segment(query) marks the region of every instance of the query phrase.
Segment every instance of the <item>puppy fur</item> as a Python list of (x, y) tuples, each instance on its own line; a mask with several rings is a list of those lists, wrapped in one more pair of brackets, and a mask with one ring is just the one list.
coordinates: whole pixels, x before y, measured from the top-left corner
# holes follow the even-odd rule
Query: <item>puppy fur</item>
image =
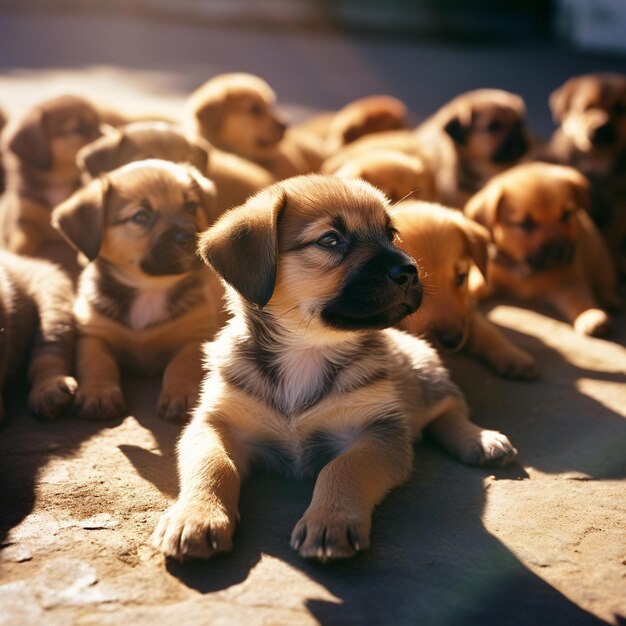
[(85, 182), (96, 176), (135, 161), (154, 158), (192, 165), (205, 174), (215, 183), (217, 192), (216, 205), (217, 210), (221, 211), (244, 202), (247, 198), (273, 182), (273, 177), (264, 169), (249, 161), (213, 148), (209, 143), (198, 136), (187, 133), (174, 125), (163, 122), (146, 122), (133, 123), (119, 128), (108, 127), (103, 136), (81, 149), (76, 157)]
[(6, 190), (0, 206), (0, 236), (7, 248), (16, 253), (32, 256), (36, 256), (46, 240), (59, 238), (50, 225), (50, 213), (53, 207), (73, 193), (80, 185), (80, 173), (75, 161), (78, 150), (99, 136), (100, 118), (94, 106), (82, 97), (63, 95), (43, 102), (28, 110), (22, 118), (12, 122), (3, 135), (2, 151), (6, 174)]
[(487, 268), (489, 233), (484, 227), (465, 217), (457, 210), (426, 202), (404, 201), (393, 208), (391, 213), (400, 237), (400, 247), (419, 260), (420, 274), (425, 293), (424, 300), (418, 311), (400, 322), (399, 327), (412, 333), (429, 337), (443, 350), (453, 352), (464, 348), (473, 355), (482, 359), (501, 375), (514, 378), (535, 378), (538, 373), (534, 358), (511, 342), (476, 309), (469, 290), (469, 270), (475, 266), (484, 275)]
[(465, 209), (465, 214), (490, 230), (493, 250), (489, 260), (487, 284), (475, 287), (475, 293), (480, 296), (500, 292), (526, 299), (547, 301), (581, 333), (591, 335), (604, 335), (611, 329), (611, 319), (600, 306), (621, 306), (615, 291), (615, 273), (605, 244), (587, 212), (590, 205), (589, 183), (582, 174), (570, 167), (536, 162), (517, 166), (491, 180), (484, 189), (470, 199)]
[(550, 98), (550, 105), (555, 122), (559, 125), (548, 145), (548, 158), (556, 162), (575, 167), (590, 179), (592, 194), (591, 216), (605, 236), (620, 273), (626, 274), (626, 74), (597, 73), (574, 77), (553, 92)]
[(479, 190), (490, 178), (517, 163), (527, 152), (531, 143), (531, 138), (526, 128), (524, 101), (518, 96), (505, 91), (493, 89), (481, 89), (461, 94), (442, 107), (416, 129), (416, 139), (430, 161), (435, 175), (437, 198), (444, 205), (462, 208), (471, 195)]
[(334, 174), (341, 177), (361, 178), (383, 191), (392, 203), (396, 203), (408, 197), (428, 200), (434, 196), (433, 177), (426, 163), (417, 156), (410, 156), (398, 151), (380, 149), (361, 153), (343, 163)]
[(307, 175), (278, 183), (221, 217), (200, 239), (199, 251), (226, 283), (232, 319), (214, 342), (206, 345), (207, 369), (199, 404), (179, 443), (180, 494), (177, 502), (163, 515), (153, 536), (154, 545), (174, 558), (206, 557), (231, 549), (241, 483), (252, 461), (262, 461), (296, 475), (318, 475), (311, 504), (293, 530), (291, 544), (302, 556), (322, 561), (348, 557), (368, 546), (372, 510), (390, 489), (406, 480), (412, 470), (412, 442), (425, 426), (454, 456), (470, 464), (505, 464), (516, 452), (504, 435), (483, 430), (468, 421), (466, 403), (432, 348), (422, 340), (389, 327), (420, 305), (421, 289), (414, 260), (393, 244), (395, 230), (386, 209), (387, 201), (383, 194), (364, 181)]
[(211, 79), (191, 94), (186, 105), (185, 119), (188, 126), (218, 149), (235, 154), (256, 163), (270, 172), (276, 180), (318, 169), (322, 161), (322, 148), (310, 133), (298, 133), (292, 137), (286, 138), (287, 123), (276, 110), (276, 96), (270, 86), (261, 78), (252, 74), (240, 73), (220, 74)]
[[(8, 379), (13, 377), (27, 366), (30, 385), (28, 404), (32, 412), (45, 418), (54, 418), (70, 408), (77, 386), (76, 381), (73, 377), (74, 329), (72, 310), (74, 291), (70, 280), (60, 268), (46, 261), (21, 257), (6, 251), (0, 251), (0, 363), (0, 393)], [(0, 420), (4, 417), (3, 402), (0, 394)]]
[(125, 411), (120, 382), (120, 365), (150, 374), (163, 372), (161, 393), (158, 402), (158, 414), (167, 419), (182, 419), (196, 399), (201, 376), (200, 343), (211, 338), (225, 320), (221, 299), (222, 289), (217, 278), (208, 271), (196, 254), (196, 236), (215, 220), (214, 185), (193, 167), (159, 160), (146, 160), (129, 164), (95, 179), (54, 210), (53, 222), (67, 240), (91, 261), (80, 276), (77, 300), (74, 308), (79, 334), (77, 345), (77, 375), (80, 385), (75, 403), (80, 417), (97, 420), (117, 417)]

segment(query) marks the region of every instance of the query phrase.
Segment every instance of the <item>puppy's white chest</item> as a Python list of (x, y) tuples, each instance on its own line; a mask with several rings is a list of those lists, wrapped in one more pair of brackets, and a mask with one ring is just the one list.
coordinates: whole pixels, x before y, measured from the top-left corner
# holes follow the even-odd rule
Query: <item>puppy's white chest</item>
[(324, 387), (326, 379), (326, 362), (323, 356), (317, 349), (303, 349), (301, 350), (289, 350), (278, 358), (279, 384), (278, 395), (281, 399), (281, 409), (287, 414), (292, 414), (307, 406), (313, 399), (318, 397)]
[(129, 326), (135, 330), (139, 330), (162, 321), (168, 317), (168, 307), (167, 290), (162, 288), (141, 289), (135, 297), (129, 312)]

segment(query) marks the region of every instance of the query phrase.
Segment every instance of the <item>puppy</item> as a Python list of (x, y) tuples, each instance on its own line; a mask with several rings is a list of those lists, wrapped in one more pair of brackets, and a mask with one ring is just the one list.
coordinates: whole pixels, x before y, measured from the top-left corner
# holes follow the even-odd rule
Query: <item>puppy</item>
[(275, 108), (276, 97), (270, 86), (258, 76), (242, 73), (221, 74), (211, 79), (191, 94), (186, 105), (185, 119), (188, 126), (218, 149), (235, 154), (256, 163), (270, 172), (276, 180), (320, 168), (322, 160), (321, 148), (310, 134), (299, 134), (290, 141), (285, 137), (287, 124)]
[(387, 201), (382, 193), (363, 181), (310, 175), (280, 182), (227, 213), (201, 237), (199, 251), (226, 283), (233, 319), (214, 342), (206, 346), (208, 370), (198, 406), (179, 443), (180, 498), (162, 517), (153, 536), (154, 545), (173, 558), (205, 557), (231, 549), (241, 482), (254, 459), (280, 465), (296, 475), (318, 474), (311, 504), (293, 531), (290, 544), (304, 556), (323, 561), (348, 557), (368, 546), (372, 511), (389, 490), (407, 479), (412, 469), (412, 442), (424, 426), (456, 457), (471, 464), (505, 464), (516, 452), (504, 435), (483, 430), (468, 421), (466, 403), (428, 343), (389, 327), (420, 306), (421, 288), (414, 260), (394, 245), (395, 231), (386, 209)]
[(31, 411), (40, 416), (48, 418), (56, 417), (71, 406), (77, 385), (73, 375), (74, 328), (72, 309), (74, 291), (70, 280), (60, 268), (46, 261), (21, 257), (6, 251), (0, 252), (0, 421), (4, 415), (1, 393), (7, 378), (13, 378), (27, 365), (30, 385), (28, 404)]
[(24, 116), (7, 129), (3, 136), (2, 149), (4, 164), (6, 168), (6, 190), (0, 209), (0, 236), (7, 248), (16, 253), (32, 256), (37, 255), (46, 240), (59, 238), (50, 225), (50, 212), (54, 206), (69, 196), (80, 185), (80, 173), (75, 161), (78, 150), (99, 136), (100, 118), (93, 105), (81, 97), (64, 95), (43, 102), (27, 111)]
[(109, 127), (103, 136), (78, 151), (77, 160), (85, 181), (134, 161), (153, 158), (191, 164), (204, 173), (215, 183), (217, 191), (216, 207), (219, 212), (242, 203), (251, 195), (273, 182), (273, 177), (264, 169), (249, 161), (213, 148), (200, 137), (187, 134), (174, 125), (163, 122), (137, 122), (118, 128)]
[(158, 402), (158, 415), (171, 420), (184, 418), (187, 410), (195, 401), (201, 377), (200, 344), (210, 338), (225, 320), (221, 300), (221, 286), (196, 255), (196, 235), (215, 220), (214, 185), (192, 167), (159, 160), (146, 160), (129, 164), (94, 180), (54, 210), (53, 223), (71, 244), (91, 261), (80, 276), (75, 312), (79, 335), (77, 345), (77, 376), (80, 384), (76, 405), (79, 417), (101, 421), (124, 413), (124, 402), (120, 385), (120, 366), (127, 366), (148, 374), (163, 372), (162, 389)]
[(391, 150), (376, 150), (369, 152), (364, 152), (356, 155), (351, 159), (343, 163), (334, 174), (341, 177), (361, 178), (383, 191), (392, 203), (396, 203), (408, 197), (426, 200), (433, 196), (433, 177), (425, 162), (418, 157)]
[(416, 129), (416, 139), (429, 160), (435, 174), (437, 198), (443, 204), (457, 208), (462, 208), (471, 195), (476, 192), (492, 177), (518, 162), (527, 152), (531, 143), (531, 138), (525, 124), (525, 105), (520, 97), (505, 91), (493, 89), (483, 89), (463, 93), (445, 105)]
[(403, 319), (399, 327), (412, 333), (427, 336), (446, 351), (456, 351), (464, 348), (473, 355), (483, 359), (499, 374), (514, 378), (535, 378), (538, 374), (534, 358), (513, 344), (475, 308), (469, 291), (468, 280), (470, 269), (475, 267), (485, 275), (487, 266), (489, 233), (484, 227), (465, 217), (457, 210), (426, 202), (404, 201), (392, 209), (392, 217), (399, 232), (401, 248), (419, 260), (420, 273), (425, 295), (424, 301), (416, 313)]
[(484, 189), (472, 197), (465, 208), (465, 214), (489, 229), (494, 247), (489, 263), (487, 284), (476, 288), (476, 294), (482, 296), (500, 292), (531, 300), (544, 300), (556, 308), (580, 333), (599, 336), (607, 333), (611, 326), (611, 319), (599, 305), (620, 307), (620, 303), (615, 291), (615, 275), (606, 246), (587, 213), (590, 202), (589, 185), (585, 177), (573, 168), (537, 162), (517, 166), (491, 180)]
[[(4, 192), (5, 186), (5, 178), (4, 167), (2, 161), (2, 155), (0, 149), (0, 193)], [(7, 123), (7, 116), (4, 110), (0, 107), (0, 134), (2, 130), (3, 130)]]
[(550, 106), (555, 122), (559, 125), (548, 145), (548, 158), (559, 163), (575, 167), (590, 179), (592, 192), (591, 215), (607, 239), (611, 251), (620, 271), (626, 274), (626, 75), (621, 74), (600, 73), (573, 77), (550, 95)]

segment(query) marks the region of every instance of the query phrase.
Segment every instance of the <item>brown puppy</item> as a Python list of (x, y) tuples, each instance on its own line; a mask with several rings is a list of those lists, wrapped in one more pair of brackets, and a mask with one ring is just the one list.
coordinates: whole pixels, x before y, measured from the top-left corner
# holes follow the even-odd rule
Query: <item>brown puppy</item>
[(433, 177), (425, 162), (417, 156), (411, 156), (394, 150), (374, 150), (358, 154), (346, 161), (334, 172), (329, 172), (341, 177), (361, 178), (383, 191), (393, 204), (408, 197), (426, 200), (432, 198), (434, 192), (433, 185)]
[(591, 215), (606, 237), (620, 272), (626, 273), (626, 74), (599, 73), (580, 76), (570, 79), (550, 95), (550, 106), (555, 120), (559, 125), (548, 146), (548, 159), (575, 167), (589, 178), (592, 186), (592, 198)]
[(599, 306), (620, 306), (615, 290), (615, 275), (605, 244), (587, 213), (589, 206), (589, 186), (585, 177), (573, 168), (543, 163), (531, 163), (517, 166), (493, 179), (467, 203), (465, 214), (490, 229), (494, 252), (489, 261), (488, 284), (476, 290), (480, 296), (500, 292), (531, 300), (544, 300), (556, 308), (579, 332), (590, 335), (604, 335), (611, 329), (611, 319)]
[(285, 139), (287, 124), (275, 109), (276, 97), (270, 86), (258, 76), (244, 73), (221, 74), (211, 79), (190, 95), (186, 107), (186, 124), (194, 131), (220, 150), (238, 155), (265, 168), (277, 179), (318, 169), (322, 162), (321, 148), (310, 134), (300, 134), (291, 141)]
[[(71, 405), (77, 384), (73, 376), (74, 326), (72, 312), (74, 291), (70, 280), (60, 268), (46, 261), (21, 257), (2, 250), (0, 257), (0, 393), (8, 377), (15, 377), (27, 364), (30, 387), (28, 401), (29, 409), (38, 415), (49, 418), (57, 417)], [(0, 420), (4, 417), (3, 402), (0, 394)]]
[(419, 260), (420, 273), (426, 296), (419, 310), (402, 321), (398, 327), (415, 334), (428, 336), (446, 351), (455, 351), (464, 347), (472, 354), (484, 360), (499, 374), (515, 378), (534, 378), (538, 374), (534, 358), (513, 344), (475, 308), (469, 290), (468, 279), (471, 268), (476, 267), (485, 275), (487, 266), (489, 233), (485, 228), (465, 217), (457, 210), (426, 202), (404, 201), (392, 209), (392, 216), (400, 237), (400, 247)]
[(6, 190), (0, 210), (0, 237), (10, 251), (31, 256), (37, 255), (44, 241), (59, 238), (50, 225), (50, 212), (54, 206), (69, 196), (80, 185), (80, 173), (75, 161), (78, 150), (99, 136), (100, 118), (95, 108), (82, 97), (65, 95), (48, 100), (32, 108), (20, 119), (7, 128), (3, 137), (2, 153), (6, 170)]
[(180, 497), (163, 516), (154, 534), (154, 544), (172, 558), (205, 557), (231, 549), (241, 482), (252, 462), (259, 459), (301, 476), (319, 472), (311, 504), (293, 531), (291, 544), (303, 556), (323, 561), (348, 557), (368, 546), (372, 511), (389, 490), (406, 480), (412, 470), (412, 442), (426, 425), (449, 452), (466, 463), (502, 465), (516, 454), (507, 437), (469, 423), (465, 401), (428, 343), (389, 327), (420, 306), (421, 290), (414, 260), (393, 244), (395, 230), (386, 210), (387, 201), (382, 193), (363, 181), (310, 175), (278, 183), (223, 216), (200, 240), (200, 252), (227, 283), (233, 318), (214, 343), (207, 344), (208, 370), (198, 408), (179, 443)]
[(437, 199), (445, 205), (461, 208), (469, 197), (476, 192), (492, 177), (518, 162), (528, 151), (531, 139), (525, 125), (525, 104), (519, 96), (498, 89), (480, 89), (459, 95), (441, 108), (416, 129), (416, 138), (419, 145), (429, 159), (435, 175)]
[(182, 419), (195, 400), (201, 376), (200, 347), (202, 341), (211, 338), (224, 321), (221, 298), (221, 286), (196, 255), (196, 235), (215, 219), (213, 184), (191, 167), (158, 160), (147, 160), (128, 164), (93, 181), (54, 210), (53, 223), (70, 242), (91, 261), (80, 277), (78, 295), (74, 310), (78, 325), (77, 374), (80, 385), (76, 403), (80, 416), (89, 419), (107, 419), (123, 414), (124, 404), (120, 383), (120, 364), (147, 373), (164, 371), (157, 413), (167, 419)]
[(163, 122), (136, 122), (119, 128), (108, 127), (103, 136), (81, 149), (76, 157), (85, 181), (133, 161), (154, 158), (190, 164), (209, 176), (216, 186), (217, 192), (216, 207), (219, 212), (243, 202), (251, 195), (273, 182), (273, 177), (264, 169), (249, 161), (213, 148), (201, 137), (188, 134), (176, 126)]

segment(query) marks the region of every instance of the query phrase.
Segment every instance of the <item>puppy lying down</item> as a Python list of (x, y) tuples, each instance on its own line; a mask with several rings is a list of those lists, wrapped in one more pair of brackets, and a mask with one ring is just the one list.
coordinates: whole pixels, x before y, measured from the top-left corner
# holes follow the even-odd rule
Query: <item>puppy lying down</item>
[(448, 452), (466, 464), (504, 466), (517, 453), (505, 435), (480, 428), (469, 421), (467, 405), (432, 348), (422, 340), (389, 327), (420, 306), (422, 291), (414, 259), (394, 245), (395, 229), (388, 214), (384, 195), (364, 181), (312, 175), (279, 182), (227, 213), (200, 237), (199, 253), (225, 281), (233, 317), (214, 342), (205, 346), (207, 370), (198, 406), (179, 443), (180, 494), (177, 502), (163, 515), (153, 535), (153, 543), (167, 555), (175, 558), (206, 557), (231, 549), (241, 482), (255, 460), (282, 468), (297, 476), (318, 475), (311, 503), (293, 531), (290, 544), (303, 556), (323, 561), (351, 556), (369, 545), (372, 510), (392, 488), (406, 481), (411, 472), (414, 441), (424, 427)]

